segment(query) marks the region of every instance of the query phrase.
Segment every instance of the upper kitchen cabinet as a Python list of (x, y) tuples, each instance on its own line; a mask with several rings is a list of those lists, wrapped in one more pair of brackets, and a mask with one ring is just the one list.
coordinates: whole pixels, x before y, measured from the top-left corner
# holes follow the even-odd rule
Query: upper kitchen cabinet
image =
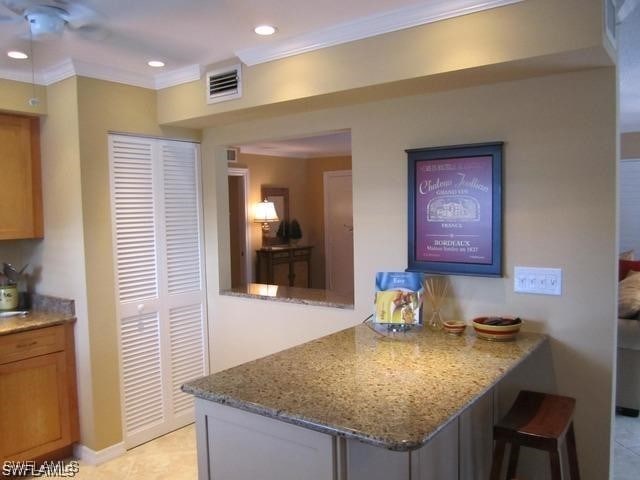
[(2, 180), (0, 190), (0, 240), (16, 239), (39, 238), (43, 237), (41, 178), (39, 132), (39, 119), (10, 115), (0, 115), (0, 176)]

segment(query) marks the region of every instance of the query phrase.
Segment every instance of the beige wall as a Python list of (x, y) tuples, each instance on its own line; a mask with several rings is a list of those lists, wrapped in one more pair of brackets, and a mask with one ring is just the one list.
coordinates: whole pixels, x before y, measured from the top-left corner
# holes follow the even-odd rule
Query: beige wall
[[(609, 68), (332, 109), (208, 129), (203, 136), (203, 163), (212, 366), (216, 371), (358, 323), (370, 313), (375, 271), (405, 269), (407, 253), (406, 185), (407, 171), (405, 149), (501, 140), (505, 142), (504, 191), (504, 278), (451, 277), (459, 312), (466, 321), (482, 314), (516, 314), (526, 319), (526, 329), (548, 333), (552, 339), (548, 363), (534, 364), (526, 376), (512, 375), (513, 387), (551, 388), (577, 398), (576, 428), (581, 466), (585, 479), (607, 479), (611, 429), (616, 289), (616, 198), (616, 81), (614, 68)], [(239, 144), (257, 138), (299, 137), (313, 132), (351, 128), (354, 190), (355, 310), (351, 311), (219, 296), (218, 266), (228, 251), (226, 176), (223, 145)], [(563, 295), (559, 297), (514, 294), (512, 273), (514, 265), (560, 267), (563, 271)]]
[(36, 115), (40, 116), (47, 113), (47, 92), (45, 87), (38, 85), (35, 88), (35, 93), (40, 102), (37, 106), (33, 107), (28, 104), (29, 99), (34, 96), (34, 88), (31, 84), (4, 79), (0, 79), (0, 111), (16, 113), (28, 115)]
[(623, 133), (621, 136), (621, 142), (620, 146), (621, 152), (621, 159), (640, 159), (640, 132), (630, 132), (628, 133)]
[(84, 213), (84, 250), (86, 258), (86, 279), (90, 333), (92, 373), (94, 380), (94, 412), (95, 420), (93, 441), (87, 445), (96, 451), (122, 441), (117, 343), (116, 309), (114, 287), (114, 263), (112, 247), (108, 152), (108, 132), (122, 132), (198, 140), (200, 132), (159, 127), (156, 122), (156, 98), (153, 90), (87, 78), (78, 77), (79, 136), (82, 195), (81, 207)]
[(340, 156), (338, 157), (323, 157), (311, 158), (308, 160), (307, 175), (307, 183), (308, 209), (310, 218), (317, 219), (317, 221), (311, 222), (307, 229), (308, 233), (308, 242), (314, 246), (312, 254), (312, 283), (315, 288), (325, 288), (324, 213), (324, 187), (323, 174), (328, 171), (345, 170), (351, 170), (351, 156)]
[[(393, 82), (467, 70), (469, 76), (479, 74), (473, 68), (528, 59), (528, 64), (513, 64), (509, 72), (498, 66), (492, 74), (504, 77), (522, 75), (522, 70), (543, 72), (591, 67), (610, 61), (602, 48), (602, 0), (534, 0), (412, 28), (262, 64), (243, 68), (245, 88), (241, 99), (208, 105), (205, 100), (205, 79), (161, 90), (158, 95), (158, 118), (161, 124), (176, 122), (228, 112), (247, 111), (260, 105), (274, 105), (273, 115), (295, 106), (287, 101), (305, 99), (302, 108), (310, 109), (309, 98), (315, 97), (326, 106), (332, 101), (321, 96)], [(225, 120), (238, 119), (233, 115), (227, 115)], [(362, 97), (376, 92), (360, 92)], [(387, 95), (401, 95), (402, 90)]]
[(77, 320), (75, 326), (79, 408), (82, 443), (93, 445), (96, 438), (94, 427), (92, 386), (100, 382), (92, 375), (91, 348), (89, 341), (90, 319), (88, 312), (86, 289), (82, 197), (80, 178), (80, 147), (78, 117), (77, 78), (70, 78), (48, 87), (48, 115), (41, 120), (41, 152), (43, 187), (44, 230), (46, 235), (42, 241), (23, 242), (24, 261), (42, 270), (36, 288), (39, 293), (73, 299), (75, 303)]

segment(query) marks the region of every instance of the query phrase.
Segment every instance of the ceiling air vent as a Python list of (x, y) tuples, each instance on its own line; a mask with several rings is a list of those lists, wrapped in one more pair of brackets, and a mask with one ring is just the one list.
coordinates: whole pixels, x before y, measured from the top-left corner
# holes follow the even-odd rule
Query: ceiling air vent
[(208, 72), (206, 75), (207, 89), (207, 102), (208, 104), (239, 98), (242, 96), (241, 73), (241, 64)]
[(237, 163), (238, 159), (239, 149), (237, 148), (231, 147), (226, 148), (227, 162), (230, 162)]

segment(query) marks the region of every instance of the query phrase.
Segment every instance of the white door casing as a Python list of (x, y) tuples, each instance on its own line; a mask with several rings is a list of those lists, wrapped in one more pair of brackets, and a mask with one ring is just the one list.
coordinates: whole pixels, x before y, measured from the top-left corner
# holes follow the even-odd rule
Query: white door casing
[(326, 289), (348, 297), (353, 297), (354, 287), (353, 218), (352, 181), (352, 174), (350, 170), (342, 170), (340, 171), (328, 171), (323, 173), (324, 193), (324, 229)]
[[(228, 170), (228, 176), (232, 176), (241, 177), (244, 187), (245, 221), (245, 242), (244, 249), (245, 271), (245, 277), (246, 283), (251, 283), (253, 278), (252, 265), (251, 235), (250, 220), (249, 200), (248, 200), (250, 180), (248, 168), (229, 167)], [(233, 228), (231, 224), (229, 228)]]
[(193, 400), (180, 390), (180, 385), (189, 380), (207, 374), (208, 370), (202, 217), (199, 153), (199, 146), (193, 143), (122, 135), (109, 135), (109, 142), (115, 282), (119, 342), (123, 428), (125, 445), (130, 448), (193, 421)]

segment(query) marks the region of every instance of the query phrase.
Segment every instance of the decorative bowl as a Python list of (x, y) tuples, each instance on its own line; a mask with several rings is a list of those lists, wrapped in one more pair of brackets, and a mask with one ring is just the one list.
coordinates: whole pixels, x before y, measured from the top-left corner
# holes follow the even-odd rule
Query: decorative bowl
[(478, 338), (493, 341), (507, 341), (514, 340), (521, 327), (523, 322), (520, 318), (504, 317), (480, 317), (473, 320), (472, 324)]
[(466, 326), (465, 322), (456, 320), (447, 321), (443, 322), (443, 329), (446, 333), (454, 335), (462, 335), (465, 330)]

